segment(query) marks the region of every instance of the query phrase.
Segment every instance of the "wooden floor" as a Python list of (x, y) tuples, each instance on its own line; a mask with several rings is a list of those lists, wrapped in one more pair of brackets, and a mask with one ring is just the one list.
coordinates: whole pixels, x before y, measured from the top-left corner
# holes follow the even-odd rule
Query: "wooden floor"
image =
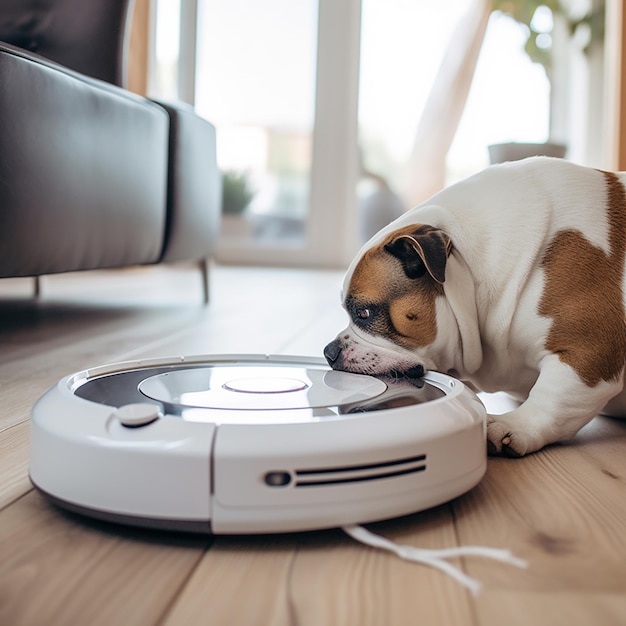
[(346, 324), (339, 304), (341, 279), (339, 273), (257, 269), (217, 268), (213, 271), (212, 303), (202, 307), (200, 277), (194, 268), (183, 266), (45, 278), (41, 302), (31, 300), (28, 280), (0, 280), (0, 624), (8, 626), (89, 625), (367, 626), (422, 625), (626, 625), (626, 422), (597, 418), (569, 445), (557, 446), (520, 460), (490, 459), (486, 476), (475, 489), (447, 505), (400, 519), (370, 525), (371, 529), (395, 540), (425, 548), (477, 544), (509, 549), (530, 564), (526, 570), (477, 558), (458, 559), (455, 563), (486, 586), (477, 598), (439, 571), (409, 563), (357, 543), (338, 530), (276, 536), (202, 537), (132, 529), (92, 521), (58, 510), (34, 491), (28, 479), (29, 415), (34, 401), (63, 375), (93, 365), (139, 357), (208, 353), (267, 353), (320, 355), (323, 345)]

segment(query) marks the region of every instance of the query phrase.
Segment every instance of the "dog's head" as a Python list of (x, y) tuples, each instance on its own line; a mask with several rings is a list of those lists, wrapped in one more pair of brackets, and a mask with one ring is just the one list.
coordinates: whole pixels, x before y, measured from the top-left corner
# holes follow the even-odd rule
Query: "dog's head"
[(349, 326), (325, 347), (324, 354), (333, 369), (375, 375), (416, 378), (423, 375), (425, 369), (440, 369), (443, 365), (437, 362), (439, 330), (438, 320), (445, 318), (444, 284), (446, 277), (446, 265), (452, 249), (452, 241), (442, 230), (426, 225), (412, 225), (391, 232), (380, 241), (362, 252), (349, 271), (344, 286), (343, 303), (350, 319)]

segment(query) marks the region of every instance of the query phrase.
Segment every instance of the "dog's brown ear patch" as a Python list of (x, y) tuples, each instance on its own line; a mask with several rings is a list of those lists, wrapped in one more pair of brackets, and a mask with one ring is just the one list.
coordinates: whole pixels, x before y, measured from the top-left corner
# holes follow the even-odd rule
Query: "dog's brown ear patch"
[(408, 278), (415, 279), (420, 277), (427, 273), (440, 284), (445, 283), (445, 271), (447, 260), (452, 248), (452, 242), (448, 235), (439, 229), (429, 226), (421, 226), (416, 229), (412, 227), (395, 232), (391, 240), (384, 245), (385, 250), (401, 261), (405, 273)]

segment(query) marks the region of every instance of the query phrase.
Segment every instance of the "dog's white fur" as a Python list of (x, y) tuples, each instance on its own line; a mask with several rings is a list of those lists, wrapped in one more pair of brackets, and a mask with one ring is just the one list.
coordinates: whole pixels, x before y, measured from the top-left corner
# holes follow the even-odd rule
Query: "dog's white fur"
[[(364, 254), (398, 229), (418, 223), (440, 228), (450, 237), (453, 247), (445, 268), (444, 296), (436, 299), (437, 336), (430, 345), (416, 349), (402, 348), (387, 338), (369, 334), (352, 322), (341, 334), (347, 363), (358, 363), (366, 353), (377, 363), (366, 371), (375, 374), (421, 363), (427, 369), (450, 372), (484, 392), (507, 391), (521, 401), (521, 405), (510, 413), (489, 417), (488, 434), (491, 452), (521, 455), (540, 449), (546, 444), (570, 438), (611, 400), (611, 413), (625, 415), (624, 370), (613, 380), (602, 380), (593, 387), (583, 382), (576, 370), (546, 349), (546, 339), (554, 320), (539, 314), (538, 307), (546, 282), (542, 260), (550, 244), (559, 231), (578, 230), (591, 244), (609, 254), (609, 219), (606, 204), (606, 180), (603, 173), (562, 160), (539, 157), (492, 167), (441, 192), (405, 214), (374, 236), (355, 257), (345, 277), (344, 296), (348, 296), (352, 275)], [(602, 301), (596, 301), (598, 319), (604, 315)], [(626, 278), (622, 275), (622, 302), (626, 288)], [(616, 174), (622, 184), (626, 182), (626, 174)], [(351, 371), (365, 371), (355, 364)]]

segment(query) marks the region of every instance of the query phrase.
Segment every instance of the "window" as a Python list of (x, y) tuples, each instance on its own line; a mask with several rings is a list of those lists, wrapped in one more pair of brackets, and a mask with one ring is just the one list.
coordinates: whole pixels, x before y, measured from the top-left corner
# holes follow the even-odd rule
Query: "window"
[[(158, 95), (172, 97), (171, 91), (189, 92), (198, 112), (217, 126), (218, 160), (228, 192), (217, 260), (229, 262), (330, 266), (346, 265), (368, 233), (364, 225), (373, 211), (379, 221), (368, 224), (370, 232), (412, 205), (401, 193), (406, 180), (421, 174), (407, 167), (422, 111), (459, 19), (473, 7), (472, 0), (297, 0), (157, 0), (156, 76), (161, 80)], [(533, 64), (523, 52), (524, 36), (520, 26), (500, 14), (492, 13), (467, 102), (446, 161), (446, 184), (473, 173), (488, 164), (487, 144), (510, 140), (541, 141), (547, 139), (549, 87), (542, 68)]]
[(265, 245), (294, 248), (304, 246), (310, 199), (310, 179), (312, 158), (316, 70), (317, 0), (266, 0), (262, 2), (246, 0), (206, 0), (199, 5), (198, 24), (198, 49), (196, 79), (196, 107), (198, 112), (216, 125), (218, 137), (218, 163), (224, 175), (225, 197), (222, 239), (233, 245)]

